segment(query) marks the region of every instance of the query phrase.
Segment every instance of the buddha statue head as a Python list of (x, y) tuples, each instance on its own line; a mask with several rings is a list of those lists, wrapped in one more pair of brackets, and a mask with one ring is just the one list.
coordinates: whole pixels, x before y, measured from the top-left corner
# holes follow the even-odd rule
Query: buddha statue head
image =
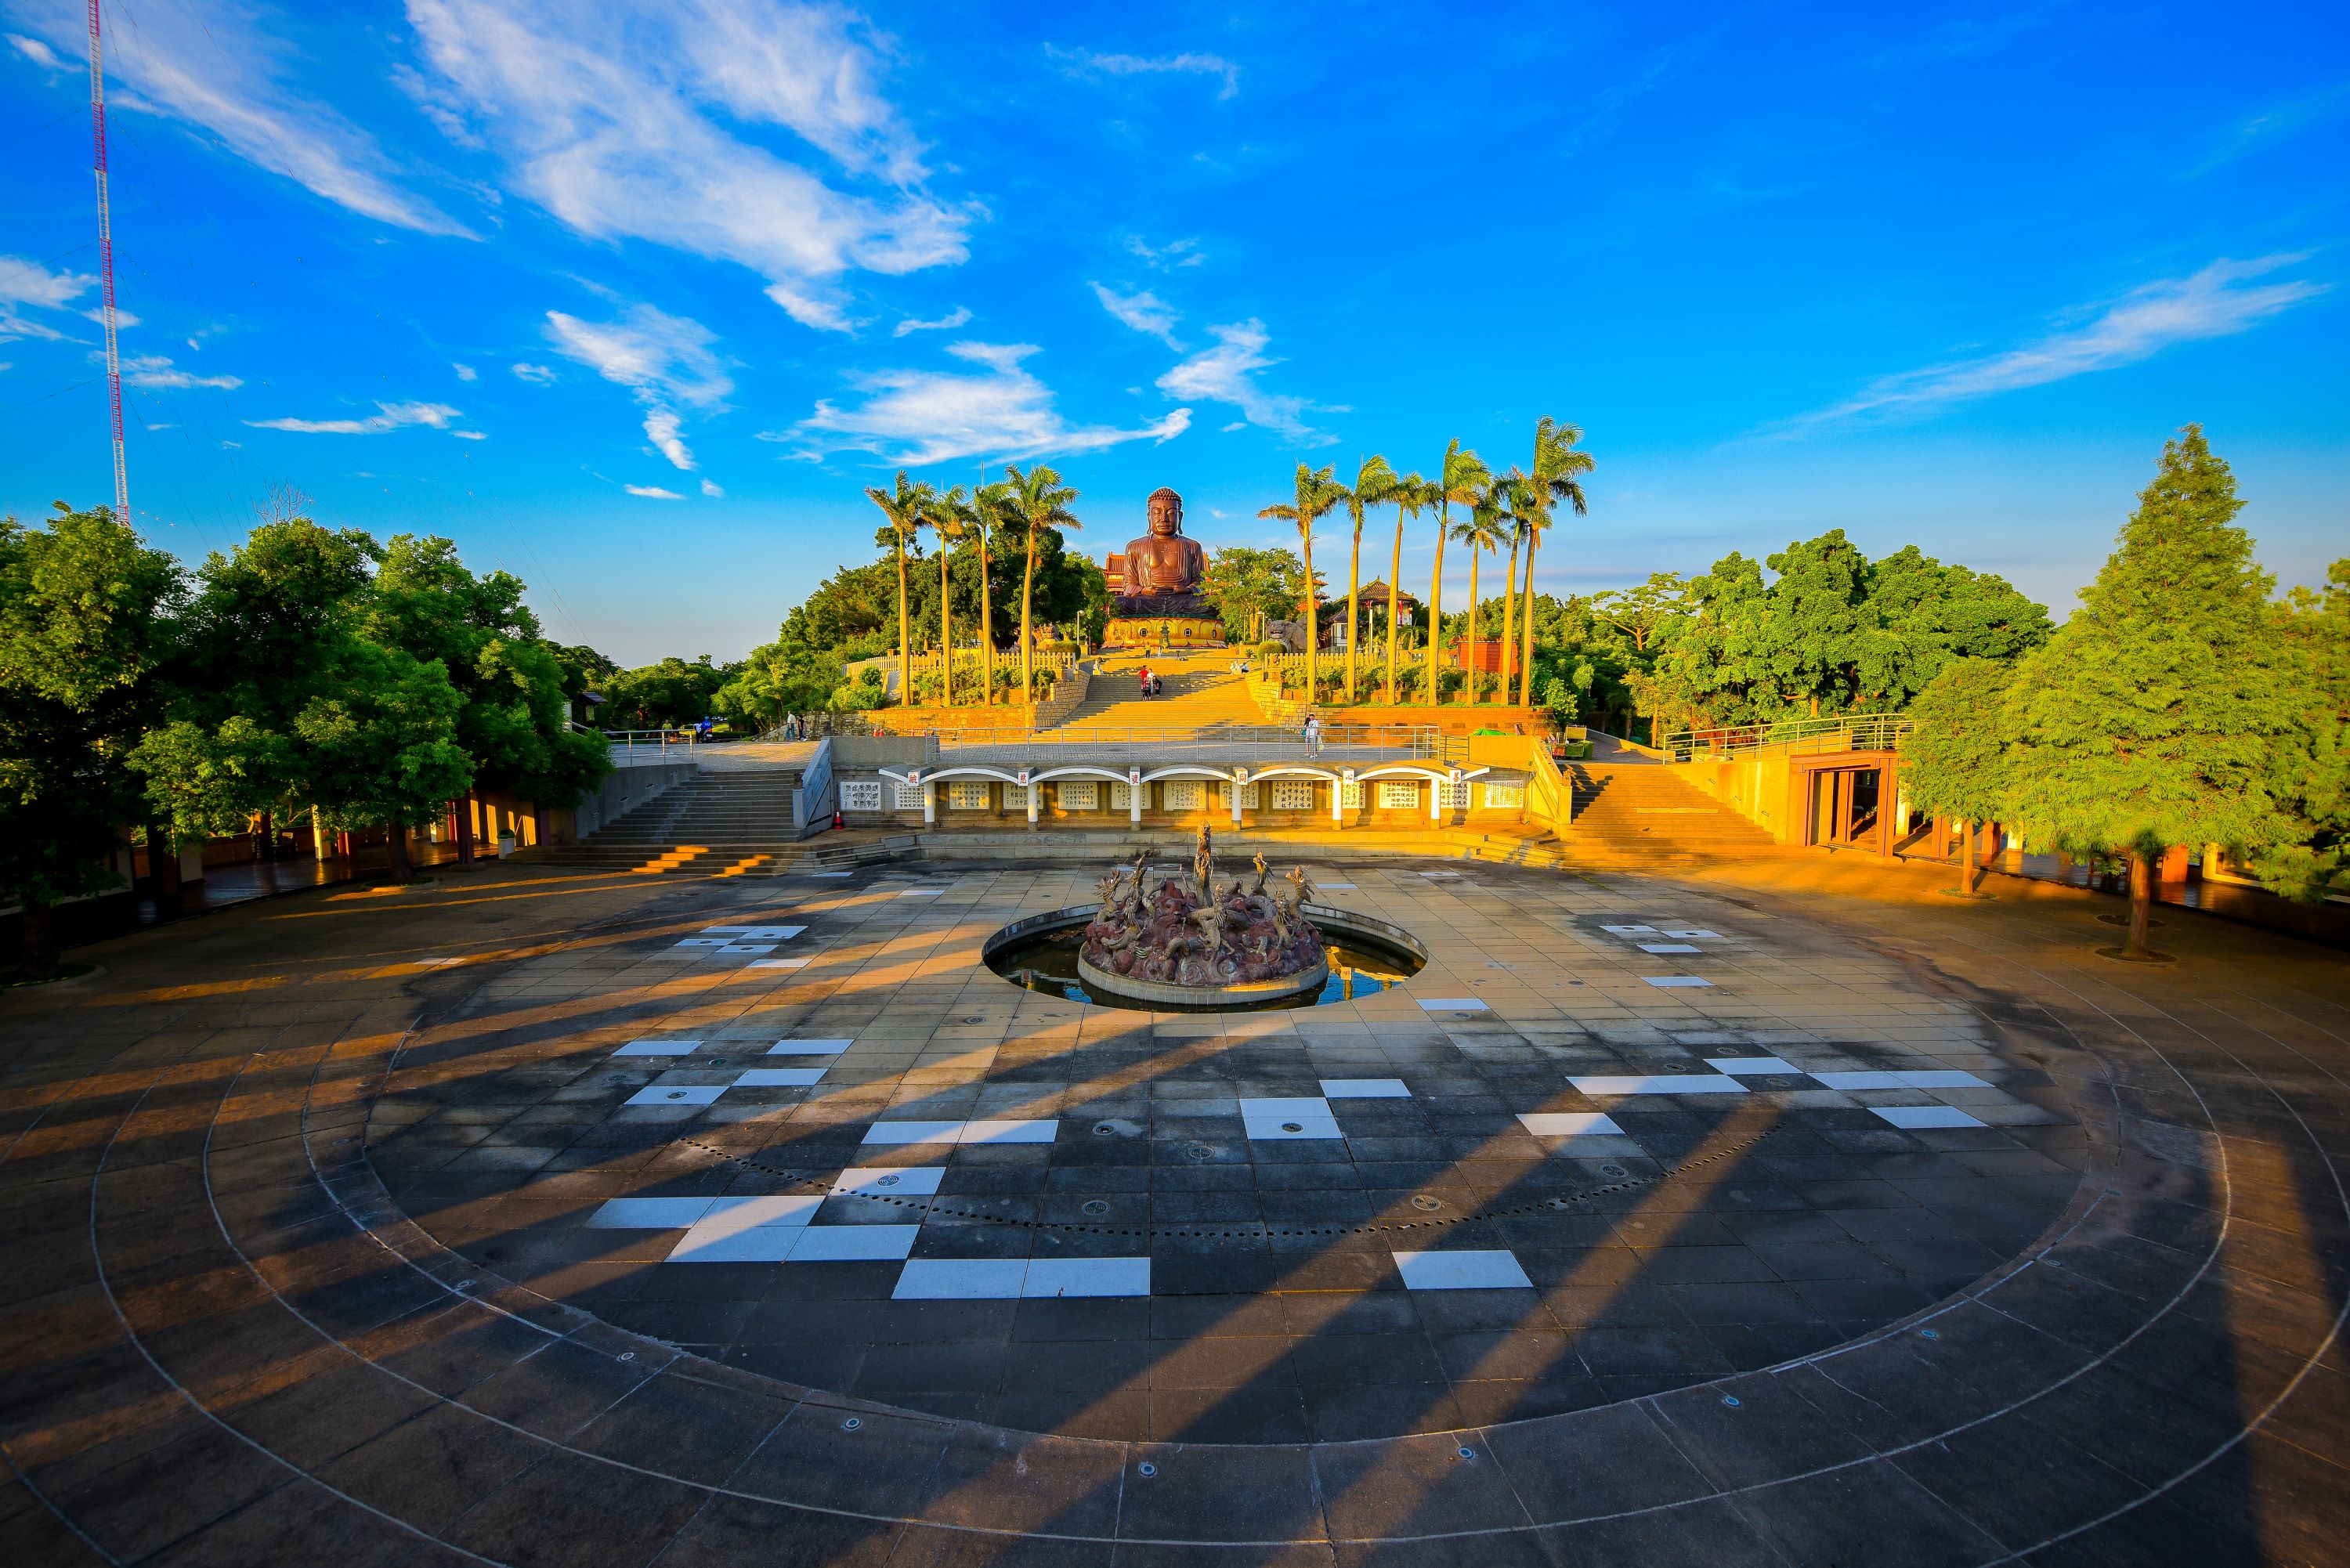
[(1163, 539), (1181, 534), (1182, 502), (1180, 494), (1170, 488), (1162, 486), (1149, 496), (1147, 502), (1148, 526), (1151, 535)]

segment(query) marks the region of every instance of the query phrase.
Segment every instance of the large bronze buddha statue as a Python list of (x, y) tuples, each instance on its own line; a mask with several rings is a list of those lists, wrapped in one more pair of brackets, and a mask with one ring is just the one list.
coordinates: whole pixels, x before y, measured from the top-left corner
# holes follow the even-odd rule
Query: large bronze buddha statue
[(1123, 557), (1124, 581), (1113, 613), (1122, 618), (1204, 617), (1215, 613), (1200, 594), (1206, 566), (1205, 551), (1181, 532), (1181, 498), (1172, 488), (1161, 487), (1148, 498), (1149, 534), (1129, 543)]

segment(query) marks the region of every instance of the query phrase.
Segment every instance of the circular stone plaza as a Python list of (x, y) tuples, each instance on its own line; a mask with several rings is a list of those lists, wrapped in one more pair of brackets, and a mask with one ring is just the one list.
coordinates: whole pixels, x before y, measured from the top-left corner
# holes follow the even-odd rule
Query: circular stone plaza
[[(2, 1560), (9, 1563), (1028, 1564), (2340, 1563), (2350, 1550), (2343, 1154), (2350, 1140), (2345, 966), (2332, 947), (2166, 906), (2158, 966), (2114, 962), (2110, 898), (2008, 876), (1956, 898), (1947, 866), (1773, 840), (1655, 763), (1595, 760), (1541, 832), (1542, 764), (1503, 758), (1076, 737), (1030, 754), (736, 747), (575, 846), (405, 886), (322, 888), (82, 949), (97, 974), (0, 999)], [(1204, 818), (1227, 876), (1261, 852), (1344, 929), (1391, 931), (1411, 962), (1338, 977), (1308, 1004), (1212, 1012), (1110, 1005), (987, 961), (1007, 925), (1094, 904), (1114, 862), (1186, 867)]]

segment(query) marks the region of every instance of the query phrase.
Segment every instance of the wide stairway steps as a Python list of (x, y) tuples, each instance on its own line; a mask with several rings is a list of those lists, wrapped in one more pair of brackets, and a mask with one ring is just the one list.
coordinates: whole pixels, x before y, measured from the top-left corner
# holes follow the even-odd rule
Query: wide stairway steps
[(1565, 766), (1574, 803), (1572, 825), (1561, 841), (1572, 863), (1627, 866), (1772, 856), (1784, 853), (1765, 830), (1660, 765), (1577, 765)]
[(774, 874), (800, 861), (808, 851), (793, 828), (792, 796), (801, 779), (797, 770), (706, 770), (609, 823), (577, 844), (555, 847), (547, 857), (555, 863), (588, 871), (713, 875)]
[[(1107, 738), (1119, 732), (1161, 729), (1194, 730), (1262, 726), (1265, 722), (1241, 678), (1228, 668), (1236, 654), (1221, 653), (1141, 660), (1092, 677), (1086, 699), (1051, 733), (1054, 740), (1080, 740), (1090, 734)], [(1144, 661), (1163, 678), (1161, 695), (1147, 699), (1139, 694), (1139, 670)]]

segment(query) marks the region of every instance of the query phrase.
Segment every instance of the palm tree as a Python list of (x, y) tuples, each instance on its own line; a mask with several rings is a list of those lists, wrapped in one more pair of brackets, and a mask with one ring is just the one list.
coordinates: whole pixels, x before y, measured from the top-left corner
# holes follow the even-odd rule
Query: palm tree
[(1439, 672), (1441, 661), (1441, 584), (1445, 539), (1451, 532), (1448, 506), (1455, 501), (1473, 505), (1490, 480), (1490, 470), (1473, 452), (1463, 452), (1457, 439), (1450, 442), (1435, 486), (1434, 501), (1440, 510), (1440, 524), (1431, 578), (1430, 666), (1427, 694), (1428, 706), (1439, 703)]
[(1260, 518), (1278, 517), (1293, 522), (1299, 531), (1303, 548), (1307, 650), (1307, 702), (1315, 701), (1318, 686), (1318, 634), (1315, 579), (1312, 556), (1312, 537), (1315, 525), (1348, 497), (1349, 492), (1335, 481), (1335, 464), (1315, 472), (1302, 462), (1297, 467), (1295, 480), (1296, 497), (1295, 504), (1279, 504), (1260, 510)]
[(1454, 530), (1453, 537), (1471, 546), (1472, 566), (1464, 650), (1463, 704), (1473, 704), (1478, 699), (1478, 664), (1477, 628), (1482, 555), (1487, 548), (1498, 552), (1504, 535), (1498, 504), (1498, 484), (1489, 483), (1472, 498), (1471, 516)]
[(1382, 455), (1373, 455), (1359, 463), (1357, 482), (1342, 494), (1352, 521), (1352, 541), (1347, 606), (1347, 700), (1351, 706), (1357, 700), (1359, 560), (1365, 509), (1389, 501), (1399, 478)]
[(933, 496), (923, 520), (939, 538), (940, 551), (942, 676), (942, 704), (948, 707), (953, 706), (951, 591), (949, 570), (952, 549), (970, 534), (969, 519), (972, 510), (963, 487), (957, 485)]
[(1398, 647), (1397, 624), (1398, 601), (1400, 596), (1400, 557), (1406, 515), (1415, 518), (1425, 506), (1436, 504), (1435, 487), (1415, 473), (1398, 478), (1386, 497), (1398, 510), (1390, 572), (1386, 657), (1386, 701), (1390, 706), (1398, 702), (1397, 669)]
[(910, 641), (905, 549), (907, 542), (921, 527), (935, 493), (928, 483), (910, 483), (905, 470), (897, 472), (894, 492), (869, 486), (864, 492), (889, 521), (881, 534), (889, 535), (895, 548), (898, 574), (899, 621), (899, 694), (900, 705), (910, 705)]
[(1045, 529), (1078, 529), (1083, 525), (1068, 508), (1080, 493), (1064, 484), (1055, 469), (1039, 464), (1024, 474), (1016, 466), (1007, 465), (1000, 503), (1002, 518), (1015, 524), (1024, 534), (1024, 561), (1022, 602), (1021, 638), (1021, 669), (1024, 703), (1034, 709), (1032, 613), (1033, 584), (1040, 533)]
[(1504, 628), (1502, 640), (1501, 694), (1506, 705), (1512, 685), (1516, 644), (1514, 631), (1518, 553), (1521, 543), (1530, 535), (1520, 501), (1521, 482), (1514, 470), (1496, 488), (1496, 502), (1500, 521), (1505, 525), (1509, 539), (1509, 562), (1504, 597)]
[(1587, 515), (1587, 501), (1579, 478), (1596, 466), (1590, 453), (1575, 449), (1584, 434), (1578, 426), (1558, 423), (1546, 415), (1538, 423), (1532, 472), (1523, 477), (1525, 495), (1517, 510), (1529, 532), (1523, 631), (1524, 653), (1520, 673), (1520, 705), (1529, 703), (1534, 629), (1534, 557), (1542, 535), (1553, 524), (1552, 510), (1556, 503), (1568, 502), (1576, 516)]
[(993, 484), (983, 483), (974, 491), (968, 523), (975, 536), (978, 554), (983, 671), (986, 706), (994, 704), (994, 652), (992, 617), (992, 588), (989, 576), (989, 526), (993, 524), (1000, 529), (1003, 500), (1008, 487), (1002, 481)]

